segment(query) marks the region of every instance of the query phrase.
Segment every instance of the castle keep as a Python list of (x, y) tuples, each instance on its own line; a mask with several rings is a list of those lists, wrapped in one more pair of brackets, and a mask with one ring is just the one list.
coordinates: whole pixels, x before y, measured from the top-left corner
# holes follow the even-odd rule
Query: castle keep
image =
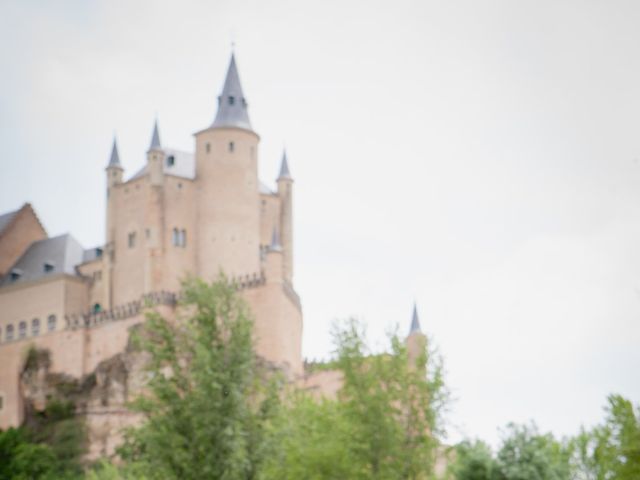
[[(212, 281), (222, 271), (236, 282), (254, 314), (257, 355), (284, 370), (293, 381), (304, 373), (301, 355), (302, 317), (300, 301), (293, 286), (293, 182), (284, 153), (275, 192), (258, 181), (258, 146), (260, 138), (252, 127), (235, 60), (232, 55), (213, 123), (195, 134), (195, 151), (191, 153), (164, 147), (156, 122), (143, 168), (125, 180), (115, 139), (106, 170), (106, 238), (103, 246), (86, 249), (70, 235), (49, 238), (30, 205), (0, 216), (0, 429), (21, 424), (24, 400), (20, 384), (20, 374), (29, 345), (50, 351), (51, 369), (78, 379), (94, 371), (101, 363), (126, 350), (130, 327), (145, 320), (142, 310), (147, 303), (171, 318), (181, 278), (190, 274)], [(123, 409), (103, 410), (91, 421), (91, 411), (86, 412), (89, 421), (111, 429), (127, 422), (116, 420), (125, 415)]]

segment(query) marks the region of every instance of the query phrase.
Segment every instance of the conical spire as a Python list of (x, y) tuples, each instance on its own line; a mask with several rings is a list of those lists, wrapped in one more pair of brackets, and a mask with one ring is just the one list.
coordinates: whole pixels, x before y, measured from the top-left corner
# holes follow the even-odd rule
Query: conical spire
[(279, 179), (287, 178), (288, 179), (292, 178), (290, 174), (287, 158), (286, 150), (284, 150), (283, 153), (281, 164), (280, 172), (278, 178)]
[(122, 168), (120, 161), (119, 156), (117, 145), (116, 138), (114, 137), (113, 145), (111, 154), (107, 169), (108, 168)]
[(243, 93), (237, 68), (234, 54), (232, 54), (225, 81), (221, 95), (218, 98), (218, 110), (214, 121), (211, 128), (226, 127), (234, 127), (252, 130), (248, 114), (247, 103)]
[(159, 134), (157, 118), (154, 123), (154, 126), (150, 145), (149, 150), (160, 149), (161, 149), (161, 143)]
[(271, 251), (282, 251), (282, 247), (281, 245), (279, 233), (278, 234), (277, 228), (274, 227), (272, 235), (272, 238), (270, 248)]
[(409, 334), (418, 333), (422, 333), (418, 316), (416, 303), (414, 302), (413, 314), (412, 315), (412, 320)]

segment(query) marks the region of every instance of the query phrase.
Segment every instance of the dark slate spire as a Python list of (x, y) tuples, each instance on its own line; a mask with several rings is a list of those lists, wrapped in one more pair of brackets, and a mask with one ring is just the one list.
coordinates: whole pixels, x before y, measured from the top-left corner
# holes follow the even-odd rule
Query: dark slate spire
[(283, 178), (290, 179), (292, 178), (290, 174), (287, 158), (286, 150), (284, 150), (283, 153), (281, 164), (280, 172), (278, 178), (278, 180)]
[(116, 138), (114, 137), (113, 145), (111, 154), (107, 169), (108, 168), (118, 168), (122, 169), (122, 168), (119, 157), (117, 146)]
[(418, 315), (417, 311), (417, 307), (415, 303), (414, 302), (414, 306), (411, 325), (409, 334), (418, 333), (422, 333), (421, 329)]
[(156, 118), (154, 125), (151, 142), (150, 144), (149, 151), (156, 149), (161, 149), (161, 145), (158, 127), (158, 123)]
[(218, 98), (218, 110), (214, 121), (210, 128), (227, 127), (234, 127), (252, 130), (248, 114), (247, 103), (243, 93), (237, 68), (234, 54), (232, 54), (223, 89), (221, 94)]
[(282, 247), (280, 241), (280, 237), (276, 227), (274, 227), (272, 235), (272, 238), (270, 248), (271, 251), (277, 251), (281, 252), (282, 251)]

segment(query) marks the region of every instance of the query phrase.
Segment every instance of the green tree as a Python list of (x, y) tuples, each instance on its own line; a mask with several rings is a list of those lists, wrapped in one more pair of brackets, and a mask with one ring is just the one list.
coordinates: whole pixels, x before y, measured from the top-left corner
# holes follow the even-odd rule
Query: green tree
[(187, 280), (183, 286), (182, 317), (172, 323), (156, 313), (149, 314), (144, 328), (137, 338), (138, 346), (149, 354), (149, 381), (146, 393), (133, 403), (132, 409), (143, 414), (146, 420), (140, 428), (130, 431), (120, 452), (131, 468), (151, 479), (248, 479), (257, 478), (261, 464), (269, 453), (268, 424), (278, 404), (275, 375), (267, 386), (266, 369), (260, 367), (253, 353), (252, 325), (247, 306), (228, 282), (222, 278), (212, 285), (196, 279)]
[(572, 441), (573, 452), (572, 463), (575, 480), (634, 480), (640, 478), (640, 407), (634, 408), (631, 402), (619, 395), (609, 395), (606, 410), (606, 418), (604, 424), (597, 426), (590, 431), (583, 430)]
[(437, 444), (439, 411), (444, 398), (441, 370), (437, 361), (431, 360), (432, 368), (428, 370), (429, 356), (426, 348), (417, 358), (410, 358), (405, 344), (396, 334), (390, 337), (390, 352), (375, 355), (366, 345), (364, 328), (354, 320), (333, 329), (336, 359), (329, 364), (343, 375), (343, 384), (335, 400), (316, 401), (298, 393), (283, 411), (284, 419), (279, 422), (282, 451), (270, 461), (267, 471), (267, 478), (280, 479), (423, 479), (432, 474)]
[(571, 472), (569, 459), (571, 451), (563, 444), (555, 440), (551, 434), (540, 434), (534, 423), (530, 426), (524, 425), (517, 425), (512, 423), (508, 425), (503, 438), (501, 447), (497, 454), (495, 474), (493, 478), (497, 480), (569, 480)]
[(454, 478), (458, 480), (492, 480), (497, 473), (497, 467), (490, 448), (487, 444), (479, 440), (474, 442), (466, 440), (457, 445), (454, 450), (455, 460), (449, 469)]

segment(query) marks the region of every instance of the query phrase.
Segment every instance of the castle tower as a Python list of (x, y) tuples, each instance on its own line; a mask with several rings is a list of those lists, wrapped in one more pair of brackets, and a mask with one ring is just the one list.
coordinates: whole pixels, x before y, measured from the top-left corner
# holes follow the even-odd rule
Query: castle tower
[(197, 274), (208, 280), (215, 278), (221, 270), (230, 276), (251, 275), (260, 271), (259, 235), (260, 231), (259, 187), (257, 168), (257, 151), (259, 137), (253, 130), (248, 116), (247, 103), (241, 86), (235, 58), (232, 54), (222, 92), (218, 99), (218, 110), (214, 121), (210, 127), (195, 134), (196, 140), (196, 201), (198, 229), (196, 233), (196, 256), (198, 268)]
[(113, 193), (114, 188), (122, 182), (124, 170), (120, 162), (116, 139), (114, 138), (110, 159), (106, 168), (107, 200), (106, 225), (105, 234), (106, 233), (103, 278), (104, 291), (103, 298), (104, 307), (108, 309), (112, 307), (113, 281), (112, 283), (113, 262), (115, 239), (115, 211), (116, 205)]
[(280, 226), (283, 255), (283, 264), (284, 278), (291, 284), (293, 276), (293, 205), (292, 192), (293, 180), (290, 174), (286, 152), (285, 150), (283, 154), (280, 172), (277, 181), (278, 195), (281, 199), (280, 220)]

